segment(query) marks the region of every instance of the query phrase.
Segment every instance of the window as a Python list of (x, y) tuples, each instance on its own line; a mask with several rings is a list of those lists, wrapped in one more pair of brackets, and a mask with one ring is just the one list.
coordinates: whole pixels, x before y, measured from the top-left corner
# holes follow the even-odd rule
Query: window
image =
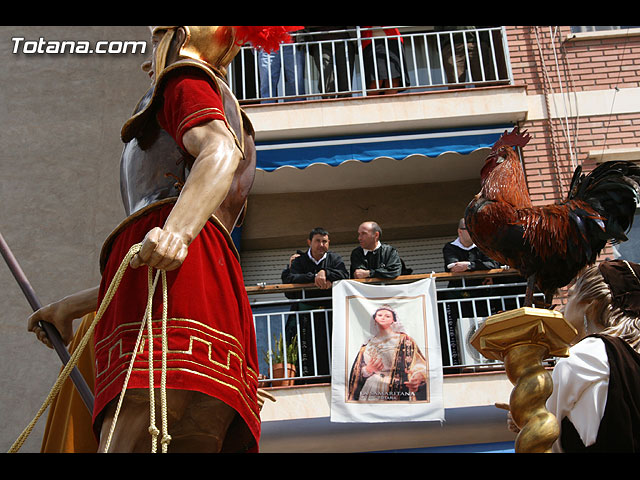
[(627, 241), (615, 246), (614, 248), (621, 257), (622, 259), (637, 263), (640, 263), (640, 213), (636, 212), (632, 228), (627, 235), (629, 241)]
[(640, 28), (636, 26), (571, 26), (571, 32), (574, 33), (599, 32), (603, 31), (620, 30), (634, 28)]

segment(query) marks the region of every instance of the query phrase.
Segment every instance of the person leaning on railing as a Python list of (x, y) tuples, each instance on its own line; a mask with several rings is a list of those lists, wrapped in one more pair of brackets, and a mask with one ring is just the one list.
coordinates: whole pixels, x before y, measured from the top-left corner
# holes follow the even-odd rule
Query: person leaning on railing
[(279, 51), (267, 51), (257, 48), (258, 61), (260, 97), (268, 100), (262, 100), (261, 103), (274, 103), (273, 98), (279, 96), (278, 91), (278, 87), (281, 77), (284, 79), (284, 96), (293, 97), (305, 94), (305, 87), (303, 75), (305, 70), (305, 54), (303, 50), (300, 46), (296, 45), (282, 44)]
[(470, 82), (484, 82), (484, 85), (491, 85), (501, 80), (503, 81), (508, 79), (500, 31), (490, 30), (480, 26), (442, 26), (436, 28), (439, 33), (443, 64), (447, 84), (455, 84), (451, 88), (459, 88), (456, 84), (464, 84)]
[[(286, 284), (292, 283), (301, 284), (314, 284), (320, 291), (310, 290), (305, 294), (305, 298), (316, 298), (325, 297), (329, 294), (321, 290), (330, 289), (335, 281), (348, 278), (348, 273), (341, 256), (329, 249), (330, 243), (329, 232), (318, 226), (310, 232), (307, 242), (309, 249), (305, 252), (298, 250), (290, 259), (289, 264), (283, 271), (281, 275), (282, 282)], [(289, 291), (284, 293), (288, 298), (293, 299), (301, 298), (300, 292)], [(332, 306), (330, 302), (321, 304), (328, 308)]]
[(454, 31), (458, 33), (448, 34), (443, 34), (439, 37), (442, 50), (443, 64), (446, 76), (446, 81), (450, 84), (463, 83), (467, 82), (467, 57), (470, 65), (470, 81), (478, 81), (482, 79), (478, 54), (477, 36), (473, 26), (443, 26), (438, 29), (445, 32)]
[(375, 222), (372, 221), (362, 222), (358, 229), (358, 238), (359, 246), (352, 250), (350, 258), (350, 277), (356, 279), (370, 278), (393, 279), (402, 274), (402, 261), (395, 247), (381, 242), (382, 228)]
[[(348, 273), (345, 265), (340, 255), (329, 250), (330, 243), (329, 234), (325, 229), (318, 227), (311, 231), (307, 240), (308, 251), (299, 251), (291, 257), (289, 264), (282, 272), (281, 277), (283, 283), (306, 284), (314, 284), (317, 288), (304, 291), (304, 298), (311, 300), (293, 303), (292, 310), (297, 312), (323, 309), (327, 311), (308, 314), (289, 315), (285, 328), (287, 344), (291, 344), (297, 337), (301, 349), (302, 369), (303, 376), (329, 374), (329, 366), (327, 329), (331, 331), (332, 318), (331, 313), (331, 294), (330, 289), (335, 281), (348, 278)], [(303, 299), (301, 291), (286, 291), (285, 296), (290, 299)], [(318, 372), (313, 372), (313, 341), (315, 337), (315, 341)], [(330, 297), (327, 299), (314, 301), (313, 298)]]
[[(459, 318), (485, 317), (489, 315), (486, 302), (482, 301), (475, 302), (470, 298), (490, 296), (490, 289), (476, 288), (481, 285), (490, 285), (494, 280), (490, 277), (479, 277), (477, 278), (465, 278), (464, 284), (466, 288), (462, 289), (463, 283), (461, 279), (454, 279), (449, 282), (447, 288), (456, 290), (439, 292), (439, 300), (451, 300), (444, 303), (443, 307), (446, 318), (441, 318), (440, 332), (442, 342), (447, 341), (447, 337), (455, 339)], [(443, 255), (445, 272), (458, 273), (495, 269), (500, 268), (499, 263), (491, 259), (479, 250), (470, 237), (465, 225), (464, 219), (459, 219), (456, 239), (445, 244), (443, 248)], [(461, 361), (457, 348), (452, 347), (452, 358), (454, 365)], [(445, 351), (443, 351), (443, 361), (448, 362)], [(466, 287), (475, 287), (467, 291)]]
[[(446, 272), (459, 273), (469, 271), (484, 270), (488, 270), (500, 268), (499, 262), (493, 260), (483, 253), (478, 248), (473, 242), (466, 228), (464, 219), (460, 219), (457, 231), (458, 235), (456, 239), (445, 244), (443, 248), (443, 254)], [(489, 277), (476, 280), (467, 280), (465, 284), (469, 286), (483, 284), (490, 284), (493, 280)], [(459, 280), (452, 280), (449, 284), (449, 288), (460, 287), (463, 283)]]

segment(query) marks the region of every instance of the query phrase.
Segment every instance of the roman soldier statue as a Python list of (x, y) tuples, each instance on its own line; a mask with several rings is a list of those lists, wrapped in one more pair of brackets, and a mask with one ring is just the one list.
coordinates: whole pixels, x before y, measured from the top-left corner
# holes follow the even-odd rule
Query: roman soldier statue
[[(121, 191), (126, 217), (105, 241), (100, 257), (102, 277), (100, 285), (69, 296), (36, 312), (29, 320), (30, 329), (46, 342), (36, 322), (43, 320), (53, 323), (67, 342), (71, 337), (70, 321), (98, 308), (130, 247), (139, 243), (140, 247), (122, 276), (117, 291), (94, 330), (95, 372), (93, 427), (101, 451), (126, 452), (149, 452), (150, 406), (158, 405), (154, 392), (166, 384), (168, 432), (159, 439), (174, 452), (257, 451), (260, 434), (257, 349), (252, 314), (231, 232), (242, 219), (254, 177), (256, 157), (253, 128), (225, 81), (227, 67), (244, 43), (267, 49), (275, 49), (293, 27), (155, 26), (151, 28), (153, 55), (147, 70), (153, 82), (122, 129)], [(148, 300), (148, 269), (144, 265), (166, 272), (166, 301), (158, 288), (153, 296), (152, 333), (134, 349)], [(160, 370), (163, 337), (167, 341), (165, 369)], [(162, 317), (166, 318), (166, 331), (162, 327)]]

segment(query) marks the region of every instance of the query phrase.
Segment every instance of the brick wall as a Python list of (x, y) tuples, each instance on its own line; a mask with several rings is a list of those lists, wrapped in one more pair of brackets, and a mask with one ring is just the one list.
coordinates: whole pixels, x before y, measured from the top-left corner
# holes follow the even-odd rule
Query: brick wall
[(564, 198), (570, 183), (576, 165), (582, 165), (583, 170), (588, 172), (596, 166), (595, 160), (587, 158), (590, 152), (606, 149), (640, 148), (640, 112), (621, 115), (605, 115), (582, 117), (569, 120), (569, 129), (572, 140), (570, 150), (562, 125), (565, 119), (553, 119), (553, 126), (546, 120), (531, 121), (522, 123), (521, 128), (526, 129), (532, 135), (532, 139), (522, 152), (531, 197), (534, 204), (544, 204)]
[[(571, 27), (527, 26), (508, 26), (506, 30), (514, 83), (526, 86), (528, 95), (541, 95), (562, 92), (566, 94), (583, 91), (634, 88), (640, 86), (640, 36), (567, 40)], [(585, 171), (590, 171), (596, 164), (586, 157), (590, 150), (640, 147), (640, 113), (610, 115), (604, 106), (602, 114), (585, 117), (562, 118), (528, 121), (521, 125), (521, 129), (527, 129), (533, 138), (523, 151), (523, 157), (530, 193), (534, 204), (544, 204), (558, 201), (565, 196), (576, 164), (582, 164)], [(568, 130), (571, 140), (571, 151), (566, 135)]]
[(604, 89), (636, 87), (640, 86), (640, 36), (634, 35), (624, 37), (567, 40), (571, 33), (569, 26), (552, 27), (544, 26), (507, 26), (506, 31), (514, 80), (517, 85), (526, 85), (531, 94), (544, 93), (545, 68), (550, 82), (548, 88), (556, 92), (560, 91), (561, 83), (564, 90), (580, 91)]
[[(640, 36), (583, 39), (567, 41), (571, 27), (525, 26), (508, 26), (506, 31), (513, 77), (515, 85), (526, 86), (528, 95), (542, 95), (561, 92), (568, 93), (640, 87)], [(523, 161), (531, 198), (535, 205), (545, 205), (565, 198), (576, 164), (580, 164), (587, 173), (595, 167), (595, 160), (587, 158), (588, 152), (599, 149), (640, 148), (640, 113), (610, 114), (610, 105), (604, 105), (601, 114), (581, 117), (529, 120), (520, 125), (521, 129), (527, 129), (533, 140), (523, 149)], [(555, 300), (556, 305), (566, 303), (566, 289), (562, 289)], [(600, 259), (612, 258), (612, 250), (609, 246), (600, 254)], [(569, 131), (571, 142), (571, 150), (565, 132)]]

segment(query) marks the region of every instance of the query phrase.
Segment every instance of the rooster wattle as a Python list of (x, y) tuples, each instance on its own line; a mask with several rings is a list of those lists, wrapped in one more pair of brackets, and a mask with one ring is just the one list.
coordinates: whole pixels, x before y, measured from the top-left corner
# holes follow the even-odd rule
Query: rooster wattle
[(505, 132), (493, 147), (481, 171), (481, 190), (468, 205), (465, 212), (466, 226), (472, 239), (479, 249), (494, 260), (518, 270), (528, 281), (525, 306), (531, 306), (534, 286), (544, 294), (546, 307), (550, 306), (557, 289), (568, 285), (584, 267), (594, 263), (607, 242), (618, 243), (626, 240), (640, 197), (640, 167), (630, 162), (613, 161), (600, 164), (591, 173), (584, 175), (580, 166), (575, 169), (566, 200), (552, 205), (532, 206), (522, 166), (514, 147), (524, 147), (531, 138), (526, 132), (520, 133), (516, 127), (511, 133)]

